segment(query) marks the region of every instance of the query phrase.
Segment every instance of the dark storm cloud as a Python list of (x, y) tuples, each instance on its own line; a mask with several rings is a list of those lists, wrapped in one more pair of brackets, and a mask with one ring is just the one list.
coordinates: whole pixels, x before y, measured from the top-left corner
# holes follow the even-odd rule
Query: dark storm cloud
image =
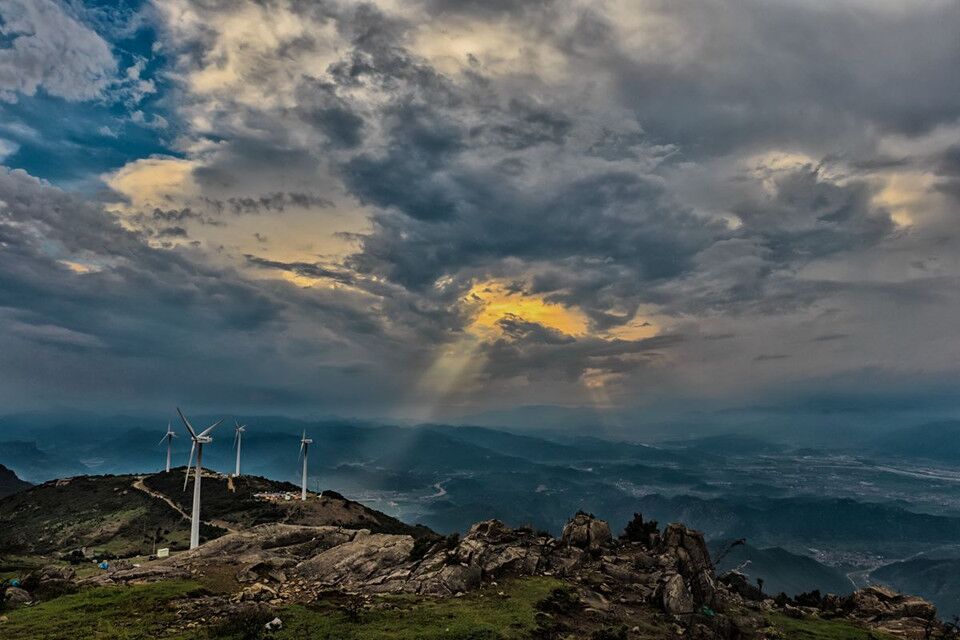
[[(52, 393), (78, 393), (89, 401), (145, 402), (203, 395), (202, 402), (253, 402), (252, 398), (281, 397), (317, 400), (338, 385), (335, 373), (327, 380), (328, 390), (306, 390), (302, 376), (315, 377), (323, 367), (303, 359), (306, 351), (288, 352), (284, 342), (297, 343), (299, 318), (308, 313), (334, 332), (328, 340), (313, 340), (314, 350), (329, 356), (332, 344), (349, 363), (351, 345), (372, 344), (382, 353), (391, 339), (381, 322), (370, 319), (369, 310), (348, 295), (299, 294), (292, 286), (265, 289), (183, 250), (166, 251), (149, 247), (141, 237), (120, 227), (114, 218), (99, 208), (19, 171), (0, 171), (0, 306), (10, 329), (0, 341), (0, 361), (6, 371), (19, 371), (16, 383), (3, 389), (8, 394), (41, 384)], [(275, 387), (254, 382), (265, 375)], [(87, 273), (75, 273), (70, 264), (80, 265)], [(55, 400), (38, 393), (36, 400)]]
[(640, 340), (606, 340), (588, 336), (580, 337), (568, 336), (537, 323), (508, 317), (501, 320), (501, 326), (506, 326), (505, 336), (485, 346), (483, 352), (485, 359), (481, 376), (492, 381), (502, 381), (521, 376), (532, 380), (547, 379), (578, 381), (591, 372), (606, 374), (628, 374), (659, 362), (664, 356), (663, 352), (684, 342), (684, 335), (668, 334)]
[(792, 141), (807, 148), (839, 140), (854, 144), (866, 141), (866, 122), (891, 131), (915, 134), (955, 120), (960, 107), (960, 76), (952, 71), (960, 54), (960, 42), (955, 38), (960, 19), (952, 2), (925, 2), (906, 6), (885, 3), (837, 4), (828, 10), (816, 3), (786, 2), (773, 4), (756, 0), (744, 2), (647, 3), (642, 9), (665, 21), (664, 30), (688, 43), (679, 62), (637, 56), (616, 41), (603, 42), (600, 53), (617, 67), (616, 79), (624, 100), (635, 108), (645, 130), (657, 139), (683, 145), (687, 156), (727, 152), (766, 141)]
[(319, 263), (293, 262), (284, 262), (266, 259), (247, 254), (245, 258), (250, 265), (260, 268), (276, 269), (291, 272), (303, 276), (314, 278), (325, 278), (341, 282), (345, 284), (351, 284), (354, 280), (353, 273), (333, 265), (323, 265)]
[[(753, 384), (744, 364), (786, 359), (804, 373), (860, 367), (839, 351), (895, 366), (937, 358), (892, 319), (907, 308), (925, 331), (939, 335), (958, 298), (954, 262), (960, 230), (942, 195), (960, 197), (960, 161), (954, 128), (960, 116), (958, 17), (952, 2), (888, 3), (659, 2), (609, 3), (428, 0), (379, 8), (373, 3), (181, 1), (159, 27), (184, 126), (176, 141), (197, 193), (124, 218), (139, 234), (124, 230), (98, 208), (16, 173), (5, 173), (0, 241), (0, 305), (10, 309), (12, 369), (24, 365), (27, 344), (93, 354), (112, 381), (139, 380), (189, 371), (183, 382), (229, 397), (228, 390), (295, 402), (316, 387), (346, 400), (366, 390), (394, 398), (408, 392), (447, 346), (475, 338), (482, 385), (519, 378), (571, 383), (642, 380), (665, 364), (719, 372), (717, 384)], [(529, 298), (587, 316), (586, 335), (573, 336), (506, 310), (482, 338), (471, 333), (482, 301), (467, 294), (490, 280), (516, 299)], [(318, 257), (309, 234), (353, 241), (338, 258)], [(281, 246), (291, 211), (317, 225), (291, 246)], [(611, 338), (625, 324), (661, 333), (644, 341)], [(260, 244), (212, 255), (199, 247), (231, 244), (231, 234)], [(310, 289), (263, 278), (270, 275), (321, 283)], [(238, 379), (245, 368), (272, 381), (267, 386)], [(842, 348), (783, 349), (843, 339)], [(212, 264), (230, 254), (245, 275)], [(248, 32), (236, 26), (251, 16), (267, 24)], [(209, 361), (195, 371), (187, 365), (196, 355)], [(203, 381), (224, 369), (227, 380)]]

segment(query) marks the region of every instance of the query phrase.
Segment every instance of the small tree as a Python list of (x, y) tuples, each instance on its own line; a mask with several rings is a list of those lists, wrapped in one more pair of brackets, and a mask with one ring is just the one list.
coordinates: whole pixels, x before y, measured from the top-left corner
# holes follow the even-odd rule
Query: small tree
[(646, 545), (650, 543), (651, 536), (659, 534), (658, 523), (657, 521), (644, 522), (642, 514), (636, 512), (633, 518), (627, 525), (621, 537), (622, 540), (629, 542), (638, 542)]

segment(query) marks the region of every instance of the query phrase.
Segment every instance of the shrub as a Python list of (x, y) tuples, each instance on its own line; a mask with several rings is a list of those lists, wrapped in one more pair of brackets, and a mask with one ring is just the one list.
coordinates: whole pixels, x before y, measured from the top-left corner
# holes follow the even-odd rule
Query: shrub
[(644, 522), (642, 514), (638, 513), (634, 513), (634, 517), (627, 525), (620, 539), (630, 542), (637, 542), (648, 545), (651, 535), (659, 534), (658, 523), (657, 521)]

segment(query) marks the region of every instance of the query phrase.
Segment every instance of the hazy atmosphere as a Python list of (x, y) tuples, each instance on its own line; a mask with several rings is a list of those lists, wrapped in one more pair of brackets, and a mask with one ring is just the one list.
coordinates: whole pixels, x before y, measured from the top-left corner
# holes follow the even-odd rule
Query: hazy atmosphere
[(633, 411), (699, 407), (876, 408), (954, 413), (960, 351), (955, 328), (960, 309), (960, 48), (955, 1), (733, 2), (341, 2), (169, 0), (155, 3), (6, 0), (0, 6), (0, 389), (5, 411), (75, 407), (102, 412), (145, 410), (168, 414), (176, 402), (199, 409), (444, 421), (531, 405), (613, 413), (628, 432)]

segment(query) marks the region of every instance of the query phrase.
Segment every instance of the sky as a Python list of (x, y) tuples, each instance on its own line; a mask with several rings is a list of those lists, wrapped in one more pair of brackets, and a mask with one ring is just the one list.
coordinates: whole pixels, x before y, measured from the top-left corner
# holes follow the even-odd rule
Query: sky
[(955, 0), (687, 0), (426, 0), (359, 2), (288, 0), (1, 0), (0, 9), (0, 403), (6, 411), (72, 407), (110, 411), (186, 407), (440, 420), (530, 405), (617, 411), (656, 406), (732, 406), (845, 393), (865, 400), (949, 392), (960, 383), (960, 14)]

